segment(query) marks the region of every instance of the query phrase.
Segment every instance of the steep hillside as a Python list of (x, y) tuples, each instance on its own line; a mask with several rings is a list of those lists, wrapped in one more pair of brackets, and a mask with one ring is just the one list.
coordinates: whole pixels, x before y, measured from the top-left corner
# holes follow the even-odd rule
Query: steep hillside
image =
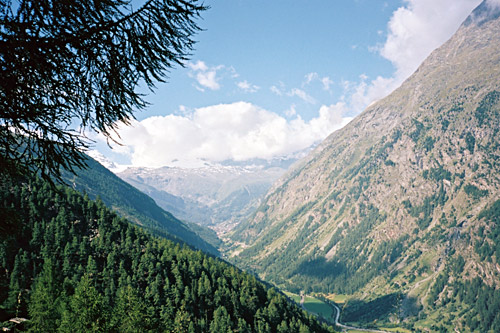
[[(259, 273), (263, 278), (292, 290), (303, 289), (307, 291), (354, 294), (362, 303), (375, 304), (377, 299), (395, 295), (383, 319), (394, 322), (405, 322), (410, 328), (451, 330), (454, 326), (466, 330), (500, 328), (500, 305), (494, 302), (500, 282), (500, 248), (498, 212), (500, 192), (500, 6), (493, 1), (485, 1), (477, 8), (449, 41), (431, 54), (414, 74), (398, 89), (388, 97), (372, 105), (344, 128), (332, 134), (305, 160), (274, 186), (255, 215), (235, 229), (232, 238), (240, 247), (235, 250), (235, 261)], [(379, 320), (383, 317), (367, 317), (366, 321)], [(480, 302), (490, 302), (487, 308), (479, 306)]]
[(107, 206), (115, 210), (122, 216), (133, 222), (146, 228), (155, 233), (175, 239), (183, 241), (197, 248), (214, 254), (218, 254), (217, 249), (202, 238), (186, 224), (180, 221), (171, 214), (158, 206), (153, 199), (122, 180), (89, 156), (87, 162), (88, 168), (77, 171), (77, 176), (68, 172), (63, 172), (63, 177), (66, 183), (82, 193), (85, 193), (92, 199), (99, 197)]
[(102, 201), (92, 201), (68, 187), (55, 189), (45, 182), (37, 179), (14, 181), (0, 175), (0, 326), (5, 332), (17, 323), (33, 332), (281, 332), (333, 332), (332, 328), (322, 325), (279, 292), (223, 261), (162, 238), (153, 236), (107, 209)]

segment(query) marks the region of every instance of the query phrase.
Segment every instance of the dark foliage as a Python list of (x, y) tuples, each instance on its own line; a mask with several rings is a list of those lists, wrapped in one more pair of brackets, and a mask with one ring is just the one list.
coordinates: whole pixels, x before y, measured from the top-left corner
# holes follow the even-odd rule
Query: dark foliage
[(0, 0), (0, 104), (0, 170), (20, 173), (36, 169), (45, 179), (60, 178), (59, 167), (70, 170), (84, 165), (84, 158), (81, 153), (89, 143), (82, 131), (86, 129), (96, 130), (109, 138), (119, 122), (128, 123), (134, 111), (147, 105), (142, 95), (135, 90), (141, 82), (153, 90), (155, 82), (164, 80), (169, 69), (176, 65), (182, 65), (193, 48), (193, 34), (199, 30), (195, 20), (206, 7), (199, 5), (197, 0), (148, 0), (139, 9), (134, 9), (128, 0), (89, 1), (23, 0), (14, 3), (10, 0)]
[(35, 331), (60, 331), (67, 332), (100, 331), (141, 332), (145, 331), (200, 332), (326, 332), (333, 330), (320, 324), (274, 289), (266, 286), (255, 278), (220, 260), (164, 239), (154, 237), (109, 211), (100, 201), (93, 201), (66, 187), (56, 191), (46, 182), (35, 180), (24, 182), (12, 182), (3, 177), (0, 195), (1, 210), (9, 213), (2, 216), (2, 227), (9, 231), (2, 234), (0, 245), (0, 299), (2, 320), (15, 316), (30, 318), (28, 326)]
[(196, 248), (212, 254), (218, 255), (219, 253), (215, 247), (209, 244), (198, 236), (198, 232), (191, 231), (191, 227), (182, 222), (168, 212), (165, 211), (156, 204), (154, 200), (121, 179), (107, 169), (91, 158), (87, 157), (86, 162), (87, 168), (77, 170), (76, 175), (66, 171), (62, 173), (63, 180), (68, 184), (71, 184), (72, 188), (88, 195), (90, 199), (100, 198), (107, 207), (111, 207), (123, 217), (127, 218), (131, 222), (138, 224), (157, 235), (179, 241), (182, 241)]
[(348, 301), (344, 306), (342, 314), (341, 321), (346, 322), (371, 322), (383, 319), (387, 319), (390, 314), (392, 314), (397, 307), (401, 297), (399, 293), (386, 295), (370, 301), (352, 300)]

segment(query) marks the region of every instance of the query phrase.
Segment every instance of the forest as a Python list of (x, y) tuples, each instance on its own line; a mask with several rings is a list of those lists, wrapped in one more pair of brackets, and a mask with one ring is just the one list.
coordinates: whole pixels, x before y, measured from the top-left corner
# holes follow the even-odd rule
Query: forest
[(138, 226), (132, 224), (107, 208), (99, 199), (92, 201), (89, 197), (64, 186), (54, 186), (40, 179), (14, 179), (3, 177), (0, 189), (1, 238), (0, 243), (0, 321), (3, 327), (13, 327), (12, 317), (29, 319), (16, 328), (36, 332), (136, 332), (140, 331), (183, 332), (333, 332), (332, 328), (318, 322), (277, 290), (217, 258), (164, 238), (154, 236)]

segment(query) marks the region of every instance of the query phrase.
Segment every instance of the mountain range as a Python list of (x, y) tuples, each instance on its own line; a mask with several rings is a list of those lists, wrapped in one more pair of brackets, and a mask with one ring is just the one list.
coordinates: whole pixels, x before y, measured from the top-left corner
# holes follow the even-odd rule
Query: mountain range
[(241, 162), (233, 161), (226, 161), (219, 163), (205, 163), (204, 167), (194, 168), (166, 167), (158, 168), (129, 167), (123, 171), (115, 173), (122, 179), (152, 197), (160, 207), (170, 212), (182, 220), (210, 227), (222, 233), (226, 232), (245, 219), (257, 208), (263, 197), (275, 181), (284, 174), (291, 164), (307, 154), (313, 148), (310, 148), (288, 156), (278, 157), (270, 160), (256, 159)]
[(500, 7), (495, 1), (484, 1), (467, 19), (451, 39), (431, 54), (411, 77), (389, 96), (371, 105), (345, 127), (333, 133), (307, 157), (299, 162), (271, 188), (252, 217), (239, 225), (232, 232), (234, 262), (259, 274), (262, 278), (288, 290), (350, 295), (341, 319), (372, 324), (385, 322), (423, 331), (500, 331), (500, 308), (498, 290), (500, 286), (500, 39)]
[[(290, 328), (332, 331), (304, 314), (272, 289), (221, 261), (179, 245), (184, 243), (217, 256), (221, 243), (206, 225), (228, 236), (224, 254), (231, 262), (292, 293), (310, 294), (343, 303), (340, 321), (359, 326), (435, 332), (500, 331), (500, 4), (493, 0), (485, 0), (475, 9), (451, 39), (432, 53), (409, 79), (387, 97), (370, 105), (365, 111), (310, 152), (271, 161), (225, 162), (196, 169), (164, 168), (130, 168), (115, 175), (90, 157), (87, 162), (88, 168), (64, 174), (64, 181), (84, 196), (66, 188), (55, 190), (48, 183), (32, 178), (7, 181), (0, 186), (5, 223), (0, 241), (3, 266), (0, 288), (0, 316), (3, 320), (20, 313), (31, 318), (30, 325), (51, 323), (42, 316), (53, 316), (61, 327), (76, 326), (80, 312), (91, 309), (79, 303), (80, 298), (104, 309), (118, 308), (142, 319), (121, 324), (119, 312), (102, 318), (103, 310), (93, 314), (112, 331), (121, 326), (206, 331), (228, 330), (286, 331)], [(126, 221), (103, 206), (110, 207)], [(127, 222), (141, 226), (147, 233)], [(62, 304), (56, 309), (48, 304)]]

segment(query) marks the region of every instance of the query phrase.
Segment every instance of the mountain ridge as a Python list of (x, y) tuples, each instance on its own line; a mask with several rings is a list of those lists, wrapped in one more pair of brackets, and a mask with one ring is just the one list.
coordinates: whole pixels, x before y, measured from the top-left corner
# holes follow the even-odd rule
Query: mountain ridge
[[(438, 292), (433, 303), (428, 295), (446, 288), (459, 294), (460, 284), (479, 277), (481, 288), (500, 286), (500, 276), (496, 266), (479, 253), (490, 253), (489, 248), (484, 249), (477, 231), (483, 228), (484, 235), (494, 234), (494, 226), (484, 218), (500, 197), (498, 124), (500, 120), (500, 20), (487, 2), (483, 2), (460, 27), (455, 35), (426, 59), (414, 74), (389, 96), (373, 104), (343, 128), (330, 135), (319, 147), (272, 188), (253, 217), (238, 226), (230, 237), (237, 243), (247, 244), (235, 250), (234, 262), (256, 271), (262, 277), (286, 289), (356, 294), (367, 301), (393, 293), (402, 293), (401, 304), (414, 304), (406, 308), (423, 308), (415, 312), (403, 310), (401, 305), (393, 305), (400, 311), (391, 316), (395, 322), (411, 321), (411, 325), (424, 325), (417, 316), (432, 316), (432, 310), (446, 298)], [(478, 310), (472, 306), (471, 318), (454, 321), (459, 327), (472, 328)], [(471, 303), (462, 305), (454, 298), (454, 305), (465, 310)], [(448, 316), (447, 308), (441, 304), (440, 311)], [(425, 280), (424, 287), (416, 284)], [(446, 322), (443, 327), (453, 327)]]
[(139, 225), (155, 233), (174, 240), (185, 242), (190, 245), (215, 255), (219, 254), (218, 250), (202, 238), (186, 224), (179, 220), (170, 213), (164, 210), (157, 205), (154, 200), (136, 188), (122, 180), (94, 159), (89, 156), (86, 161), (87, 168), (76, 170), (76, 175), (69, 172), (63, 172), (63, 179), (67, 183), (74, 189), (87, 194), (90, 198), (95, 199), (99, 197), (107, 206), (116, 211), (122, 216)]

